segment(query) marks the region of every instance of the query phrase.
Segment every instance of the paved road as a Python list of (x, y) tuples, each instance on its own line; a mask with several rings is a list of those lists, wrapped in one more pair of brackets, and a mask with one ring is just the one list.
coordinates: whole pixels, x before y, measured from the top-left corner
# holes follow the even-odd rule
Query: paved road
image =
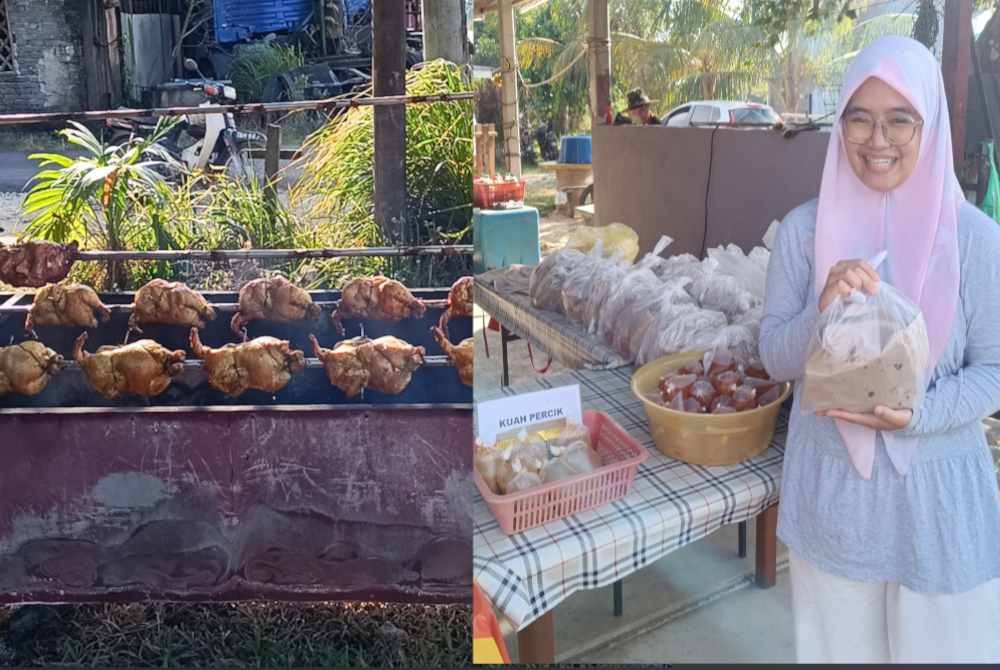
[(26, 158), (30, 152), (2, 151), (0, 155), (0, 192), (17, 192), (26, 190), (26, 185), (37, 171), (38, 167), (37, 163)]

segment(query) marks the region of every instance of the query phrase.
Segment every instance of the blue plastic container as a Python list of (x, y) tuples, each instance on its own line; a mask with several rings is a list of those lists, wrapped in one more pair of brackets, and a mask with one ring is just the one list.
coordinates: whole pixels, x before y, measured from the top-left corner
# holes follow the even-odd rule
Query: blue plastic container
[(537, 209), (530, 207), (523, 207), (514, 209), (498, 210), (477, 209), (474, 213), (474, 247), (473, 266), (474, 272), (479, 273), (492, 269), (517, 264), (536, 265), (540, 260), (539, 214)]
[(256, 35), (266, 34), (271, 32), (294, 31), (303, 26), (310, 19), (315, 8), (315, 0), (213, 0), (215, 34), (217, 41), (222, 44), (239, 42)]
[(587, 135), (562, 136), (558, 163), (579, 164), (588, 164), (592, 163), (592, 143), (591, 136)]

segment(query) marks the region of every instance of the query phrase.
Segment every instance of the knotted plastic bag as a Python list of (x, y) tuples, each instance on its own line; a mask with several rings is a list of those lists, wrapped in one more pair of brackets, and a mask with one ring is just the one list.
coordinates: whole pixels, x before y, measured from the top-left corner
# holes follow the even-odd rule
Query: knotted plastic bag
[(821, 314), (807, 357), (801, 405), (803, 409), (811, 412), (835, 409), (869, 414), (879, 405), (897, 409), (912, 409), (920, 403), (926, 390), (929, 343), (925, 321), (918, 307), (898, 290), (883, 281), (871, 297), (854, 290), (848, 297), (840, 296)]
[(562, 290), (564, 283), (571, 272), (580, 264), (587, 260), (587, 256), (581, 252), (570, 249), (563, 249), (547, 255), (532, 271), (529, 281), (529, 295), (533, 305), (537, 308), (561, 313), (563, 309), (562, 298)]

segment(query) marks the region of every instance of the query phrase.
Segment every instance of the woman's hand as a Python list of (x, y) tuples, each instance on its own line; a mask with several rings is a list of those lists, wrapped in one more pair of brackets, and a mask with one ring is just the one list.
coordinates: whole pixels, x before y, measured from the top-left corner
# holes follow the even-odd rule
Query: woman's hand
[(838, 410), (830, 410), (817, 412), (818, 415), (842, 420), (867, 427), (876, 430), (891, 431), (905, 428), (910, 422), (912, 418), (912, 409), (894, 409), (884, 406), (877, 406), (872, 413), (855, 413)]
[(875, 292), (880, 279), (874, 268), (864, 260), (856, 259), (839, 261), (830, 269), (825, 286), (820, 296), (819, 305), (820, 312), (824, 312), (831, 303), (839, 296), (845, 296), (850, 294), (852, 290), (861, 290), (872, 296)]

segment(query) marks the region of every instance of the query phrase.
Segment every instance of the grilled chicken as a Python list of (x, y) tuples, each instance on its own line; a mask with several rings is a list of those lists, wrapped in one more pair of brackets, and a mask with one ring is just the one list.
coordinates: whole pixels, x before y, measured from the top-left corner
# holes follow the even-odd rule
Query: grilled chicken
[(61, 356), (38, 341), (28, 341), (0, 348), (0, 396), (10, 393), (31, 396), (39, 394), (47, 385), (52, 375), (56, 374), (65, 363)]
[(86, 332), (78, 337), (74, 345), (74, 358), (80, 366), (90, 384), (96, 391), (109, 400), (115, 400), (123, 395), (132, 394), (148, 397), (158, 396), (168, 388), (173, 378), (182, 373), (185, 354), (183, 350), (169, 350), (153, 340), (144, 339), (126, 345), (116, 346), (105, 345), (98, 348), (96, 353), (90, 354), (83, 349), (88, 336)]
[(369, 371), (370, 376), (368, 387), (385, 394), (392, 395), (402, 393), (410, 382), (413, 372), (424, 363), (425, 348), (419, 346), (415, 346), (392, 336), (383, 336), (358, 347), (358, 356)]
[(110, 310), (103, 304), (95, 291), (86, 285), (66, 282), (55, 284), (49, 284), (40, 289), (35, 295), (33, 303), (25, 322), (25, 329), (32, 332), (36, 325), (77, 326), (87, 328), (95, 328), (98, 324), (98, 318), (103, 322), (110, 318)]
[(440, 317), (438, 326), (448, 335), (448, 323), (453, 317), (472, 316), (473, 312), (473, 292), (474, 280), (472, 276), (458, 278), (449, 291), (447, 308)]
[(469, 337), (456, 346), (449, 341), (444, 331), (440, 327), (436, 327), (431, 329), (436, 340), (454, 365), (463, 384), (473, 387), (474, 375), (474, 339)]
[(357, 396), (364, 388), (370, 388), (385, 394), (393, 395), (402, 393), (411, 381), (412, 373), (424, 363), (424, 347), (414, 346), (393, 336), (384, 336), (374, 340), (358, 337), (340, 342), (332, 350), (322, 348), (314, 336), (310, 336), (315, 354), (323, 363), (330, 382), (339, 388), (349, 397)]
[(220, 348), (214, 348), (203, 345), (196, 328), (192, 328), (190, 335), (190, 344), (192, 352), (204, 361), (204, 369), (212, 386), (228, 395), (236, 397), (251, 389), (274, 393), (286, 386), (294, 374), (305, 368), (305, 356), (302, 350), (292, 350), (288, 341), (266, 336), (261, 337), (239, 344), (230, 343)]
[(247, 323), (256, 320), (267, 320), (284, 322), (318, 318), (322, 309), (313, 302), (308, 292), (296, 286), (280, 275), (252, 280), (239, 291), (239, 310), (234, 316), (231, 322), (232, 330), (240, 336)]
[(169, 282), (160, 278), (151, 280), (135, 293), (129, 324), (131, 329), (141, 332), (140, 324), (162, 324), (188, 326), (201, 329), (216, 316), (214, 308), (197, 292), (180, 282)]
[(426, 304), (415, 296), (400, 282), (381, 276), (353, 279), (342, 288), (341, 300), (331, 316), (334, 325), (343, 336), (345, 331), (342, 325), (342, 319), (370, 319), (386, 321), (397, 321), (408, 318), (421, 318), (426, 312)]
[(67, 276), (78, 251), (78, 246), (75, 241), (68, 245), (63, 245), (47, 242), (24, 242), (9, 246), (0, 245), (0, 281), (16, 287), (41, 287), (49, 283), (59, 282)]
[(315, 356), (323, 363), (325, 371), (331, 383), (341, 389), (347, 397), (354, 397), (360, 394), (368, 384), (370, 377), (369, 371), (357, 354), (358, 347), (371, 341), (367, 338), (359, 337), (350, 339), (337, 343), (333, 349), (325, 349), (321, 347), (316, 337), (310, 334), (310, 338)]

